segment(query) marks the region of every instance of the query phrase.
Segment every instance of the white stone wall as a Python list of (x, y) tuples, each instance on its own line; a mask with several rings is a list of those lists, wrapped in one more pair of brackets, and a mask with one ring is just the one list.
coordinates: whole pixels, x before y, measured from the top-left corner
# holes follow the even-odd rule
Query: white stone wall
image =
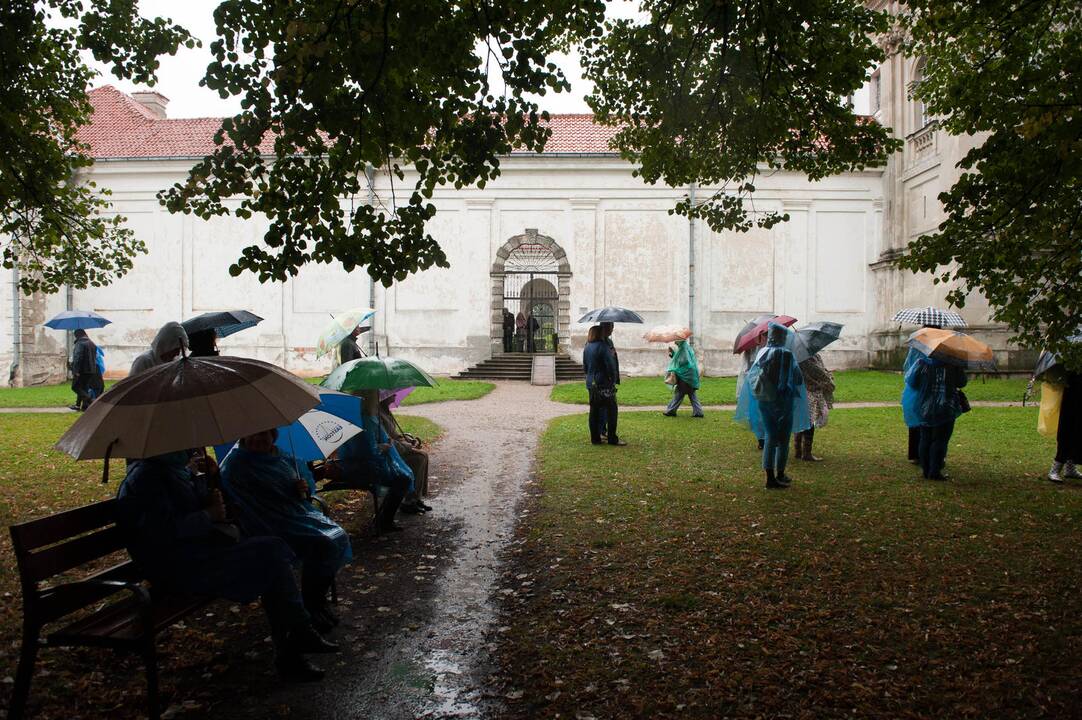
[[(572, 322), (592, 307), (617, 303), (640, 311), (649, 324), (689, 322), (689, 223), (667, 212), (687, 190), (647, 185), (632, 176), (629, 164), (615, 157), (515, 157), (502, 162), (503, 176), (483, 189), (439, 189), (433, 199), (439, 209), (431, 228), (452, 266), (427, 270), (389, 288), (377, 286), (375, 331), (381, 353), (416, 359), (433, 373), (454, 373), (491, 355), (492, 267), (496, 252), (508, 239), (532, 229), (553, 239), (566, 254), (572, 272), (569, 303)], [(369, 303), (369, 276), (326, 265), (308, 266), (288, 282), (261, 284), (248, 272), (233, 279), (227, 269), (243, 247), (260, 241), (266, 221), (221, 218), (206, 222), (190, 216), (169, 214), (157, 203), (155, 192), (183, 178), (190, 160), (99, 162), (90, 172), (100, 185), (112, 188), (114, 205), (149, 248), (129, 275), (109, 287), (74, 291), (73, 307), (98, 311), (114, 323), (90, 334), (106, 351), (110, 376), (124, 375), (134, 356), (145, 349), (160, 324), (213, 310), (245, 308), (265, 317), (263, 324), (221, 341), (222, 352), (259, 357), (301, 374), (323, 374), (332, 368), (331, 358), (315, 359), (316, 338), (332, 312)], [(738, 364), (731, 352), (733, 337), (748, 318), (766, 312), (788, 313), (804, 321), (827, 320), (846, 323), (845, 336), (826, 357), (833, 366), (865, 366), (869, 361), (869, 335), (877, 326), (875, 278), (870, 266), (882, 251), (882, 181), (879, 172), (864, 172), (811, 183), (796, 175), (778, 172), (758, 179), (757, 210), (777, 209), (790, 213), (791, 222), (748, 233), (715, 233), (697, 222), (695, 321), (696, 340), (708, 374), (734, 373)], [(618, 326), (616, 338), (625, 372), (657, 374), (666, 362), (664, 350), (641, 341), (642, 326)], [(41, 348), (62, 353), (63, 333), (37, 329)], [(579, 356), (587, 327), (571, 325), (571, 353)], [(10, 350), (10, 318), (0, 325), (0, 362)], [(377, 176), (377, 193), (389, 205), (393, 190), (386, 175)], [(48, 312), (62, 310), (66, 301), (63, 294), (47, 299)], [(399, 199), (412, 180), (393, 189)]]

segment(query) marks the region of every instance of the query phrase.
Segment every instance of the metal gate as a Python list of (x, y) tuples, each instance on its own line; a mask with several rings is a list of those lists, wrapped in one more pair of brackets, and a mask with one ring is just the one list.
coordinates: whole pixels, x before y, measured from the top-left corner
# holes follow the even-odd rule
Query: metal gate
[[(503, 301), (505, 324), (503, 344), (505, 352), (548, 353), (555, 352), (558, 345), (558, 282), (557, 263), (551, 251), (540, 244), (524, 243), (511, 252), (505, 266)], [(508, 337), (508, 330), (513, 316), (515, 330)]]

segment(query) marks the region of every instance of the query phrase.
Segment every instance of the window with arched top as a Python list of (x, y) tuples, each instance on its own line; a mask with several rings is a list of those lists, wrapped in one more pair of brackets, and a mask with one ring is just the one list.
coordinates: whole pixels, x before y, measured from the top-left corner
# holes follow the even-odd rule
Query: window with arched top
[(925, 127), (931, 120), (929, 116), (924, 102), (912, 96), (913, 88), (924, 79), (926, 63), (925, 59), (921, 58), (914, 66), (912, 81), (910, 85), (910, 90), (913, 114), (914, 131), (918, 131)]

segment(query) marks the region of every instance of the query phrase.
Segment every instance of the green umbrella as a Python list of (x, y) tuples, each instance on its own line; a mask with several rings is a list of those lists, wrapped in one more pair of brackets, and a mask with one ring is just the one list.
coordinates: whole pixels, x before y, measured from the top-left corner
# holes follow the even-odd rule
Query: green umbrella
[(321, 384), (324, 387), (349, 393), (365, 390), (391, 390), (414, 386), (434, 386), (438, 383), (423, 370), (409, 361), (393, 358), (367, 357), (346, 362), (335, 369)]

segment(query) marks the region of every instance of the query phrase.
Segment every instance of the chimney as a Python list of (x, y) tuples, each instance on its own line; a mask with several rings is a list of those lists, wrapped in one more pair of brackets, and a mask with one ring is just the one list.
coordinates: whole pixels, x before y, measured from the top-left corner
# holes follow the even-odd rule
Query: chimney
[(155, 91), (149, 90), (136, 91), (131, 94), (132, 98), (146, 109), (158, 119), (165, 119), (167, 115), (165, 110), (170, 100), (163, 95)]

